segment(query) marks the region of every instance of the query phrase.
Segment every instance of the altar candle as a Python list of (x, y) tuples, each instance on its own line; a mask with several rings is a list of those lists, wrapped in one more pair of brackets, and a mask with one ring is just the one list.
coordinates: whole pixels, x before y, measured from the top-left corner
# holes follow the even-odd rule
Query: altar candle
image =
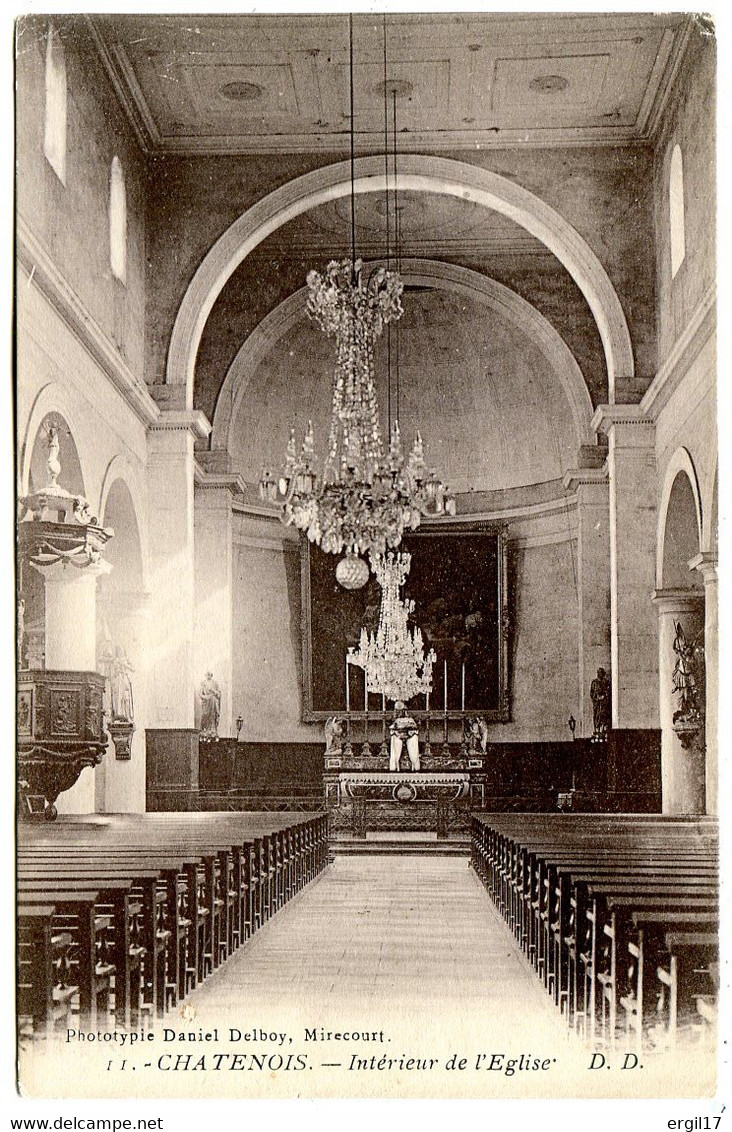
[(446, 716), (448, 707), (448, 694), (447, 671), (447, 659), (444, 662), (444, 712)]
[(426, 695), (426, 713), (428, 717), (429, 715), (429, 706), (430, 694), (429, 690), (427, 690)]
[(350, 700), (349, 677), (349, 659), (347, 654), (346, 657), (346, 665), (345, 669), (346, 687), (346, 712), (349, 713), (350, 711)]
[(367, 714), (368, 712), (368, 675), (366, 669), (364, 669), (364, 709)]
[(465, 663), (464, 660), (462, 664), (461, 683), (461, 710), (464, 711), (465, 709)]

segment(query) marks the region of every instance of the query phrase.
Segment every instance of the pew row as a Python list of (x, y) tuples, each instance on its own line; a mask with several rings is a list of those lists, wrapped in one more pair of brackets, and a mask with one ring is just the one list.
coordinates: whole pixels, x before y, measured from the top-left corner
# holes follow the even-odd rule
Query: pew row
[(171, 1010), (324, 869), (328, 862), (328, 826), (325, 814), (225, 813), (196, 814), (94, 815), (63, 818), (52, 826), (21, 827), (17, 850), (17, 955), (19, 1035), (47, 1035), (71, 1025), (134, 1028), (151, 1025)]
[(713, 818), (657, 815), (482, 814), (472, 815), (471, 864), (568, 1025), (591, 1042), (611, 1047), (620, 1039), (638, 1049), (674, 1044), (680, 1032), (705, 1031), (715, 1019), (718, 987), (718, 930), (719, 878), (717, 821)]

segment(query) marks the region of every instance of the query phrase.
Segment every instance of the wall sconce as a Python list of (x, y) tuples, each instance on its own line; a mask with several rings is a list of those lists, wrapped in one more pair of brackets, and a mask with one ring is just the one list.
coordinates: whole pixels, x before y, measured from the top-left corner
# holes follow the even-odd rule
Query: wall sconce
[(575, 741), (575, 734), (577, 723), (576, 719), (571, 713), (567, 722), (572, 735), (572, 740)]
[(243, 718), (241, 714), (239, 714), (236, 719), (235, 723), (236, 727), (236, 739), (238, 743), (239, 737), (243, 724)]

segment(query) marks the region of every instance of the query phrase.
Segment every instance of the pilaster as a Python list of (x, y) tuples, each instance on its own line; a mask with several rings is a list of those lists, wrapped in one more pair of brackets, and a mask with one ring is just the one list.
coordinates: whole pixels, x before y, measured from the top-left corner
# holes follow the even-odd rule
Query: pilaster
[(164, 410), (148, 431), (148, 489), (149, 511), (150, 588), (153, 595), (150, 626), (150, 726), (161, 728), (194, 728), (194, 624), (195, 590), (194, 535), (194, 442), (209, 435), (210, 426), (202, 412), (173, 409)]
[(608, 439), (610, 577), (610, 606), (612, 701), (613, 728), (645, 728), (658, 726), (658, 707), (656, 693), (658, 681), (658, 632), (655, 615), (649, 599), (655, 583), (656, 497), (655, 430), (653, 422), (635, 405), (599, 406), (593, 418), (593, 428)]
[[(233, 607), (233, 563), (234, 559), (232, 502), (244, 494), (245, 482), (237, 475), (205, 473), (199, 469), (196, 476), (195, 493), (195, 599), (194, 664), (196, 691), (209, 670), (222, 688), (219, 733), (222, 737), (235, 735), (234, 719), (238, 708), (232, 701), (233, 661), (232, 625)], [(200, 722), (200, 703), (196, 694), (195, 725)]]
[(593, 707), (590, 697), (590, 687), (599, 667), (610, 670), (610, 583), (609, 486), (607, 472), (603, 467), (589, 467), (570, 470), (564, 475), (564, 489), (577, 495), (577, 570), (579, 621), (579, 665), (578, 672), (579, 736), (590, 737), (593, 730)]

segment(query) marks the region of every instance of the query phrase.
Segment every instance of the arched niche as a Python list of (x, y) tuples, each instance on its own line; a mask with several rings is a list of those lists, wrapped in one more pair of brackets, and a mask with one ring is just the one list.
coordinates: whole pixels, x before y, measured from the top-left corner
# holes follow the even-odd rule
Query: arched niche
[(702, 518), (699, 487), (695, 468), (687, 449), (679, 449), (667, 468), (659, 515), (659, 532), (657, 552), (657, 589), (696, 591), (703, 594), (703, 581), (699, 572), (689, 568), (689, 562), (699, 554), (701, 547)]
[[(434, 193), (460, 197), (507, 216), (542, 242), (560, 260), (583, 292), (598, 327), (606, 358), (610, 403), (614, 402), (616, 382), (634, 377), (634, 360), (627, 323), (617, 295), (600, 261), (577, 231), (554, 209), (514, 181), (467, 163), (411, 153), (400, 158), (400, 170), (396, 180), (398, 190)], [(206, 320), (226, 281), (255, 247), (289, 220), (319, 205), (355, 193), (384, 192), (387, 187), (382, 157), (366, 157), (356, 160), (353, 180), (349, 161), (323, 167), (287, 183), (260, 200), (229, 227), (208, 252), (191, 281), (178, 312), (171, 337), (166, 370), (166, 383), (186, 387), (186, 407), (192, 407), (196, 356)]]
[[(574, 431), (574, 456), (579, 445), (592, 443), (593, 438), (590, 425), (593, 409), (588, 389), (579, 365), (564, 341), (547, 319), (517, 293), (480, 273), (463, 267), (442, 262), (415, 258), (402, 260), (399, 270), (406, 286), (445, 292), (481, 304), (489, 324), (492, 314), (517, 330), (543, 357), (546, 371), (562, 390), (571, 414)], [(210, 447), (233, 454), (235, 445), (232, 431), (240, 414), (252, 380), (261, 364), (304, 321), (308, 294), (307, 288), (301, 288), (267, 315), (242, 345), (228, 371), (218, 396), (214, 416)], [(368, 264), (367, 271), (377, 265)]]

